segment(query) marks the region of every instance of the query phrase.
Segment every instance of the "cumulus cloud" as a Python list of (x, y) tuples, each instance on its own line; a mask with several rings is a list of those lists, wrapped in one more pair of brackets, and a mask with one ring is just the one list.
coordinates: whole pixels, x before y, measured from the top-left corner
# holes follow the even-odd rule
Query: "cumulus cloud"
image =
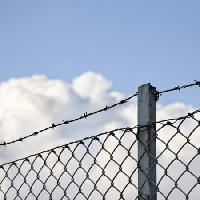
[[(78, 116), (87, 111), (94, 111), (102, 106), (111, 104), (120, 100), (124, 95), (111, 89), (111, 82), (106, 80), (102, 75), (89, 72), (74, 79), (72, 83), (59, 80), (49, 80), (46, 76), (40, 75), (36, 75), (29, 77), (9, 80), (0, 84), (0, 102), (1, 106), (0, 115), (0, 128), (1, 142), (5, 141), (9, 141), (41, 129), (48, 126), (53, 122), (59, 122), (64, 119), (70, 119)], [(16, 145), (11, 145), (2, 150), (1, 156), (5, 158), (5, 152), (9, 154), (9, 158), (15, 157), (16, 153), (21, 156), (31, 153), (37, 152), (43, 149), (74, 139), (82, 138), (91, 134), (95, 134), (99, 131), (104, 131), (109, 128), (114, 128), (118, 126), (129, 125), (130, 118), (133, 118), (133, 123), (136, 123), (135, 113), (130, 117), (126, 107), (124, 111), (121, 107), (122, 113), (115, 109), (88, 119), (87, 121), (83, 121), (64, 127), (54, 129), (32, 139)], [(135, 103), (132, 107), (134, 112)], [(23, 152), (25, 148), (27, 152)]]
[(89, 98), (87, 99), (95, 103), (98, 103), (101, 99), (103, 97), (108, 93), (111, 88), (111, 82), (105, 79), (102, 75), (91, 72), (88, 72), (74, 79), (72, 83), (72, 86), (74, 90), (80, 97), (85, 98)]
[[(35, 76), (9, 80), (0, 84), (0, 103), (1, 107), (0, 112), (0, 137), (1, 142), (11, 140), (31, 133), (48, 126), (54, 122), (58, 122), (76, 117), (87, 111), (93, 111), (100, 108), (105, 105), (109, 105), (119, 101), (125, 95), (117, 91), (113, 91), (112, 87), (112, 83), (100, 74), (91, 72), (87, 72), (75, 78), (72, 82), (68, 82), (60, 80), (51, 80), (43, 75), (36, 75)], [(137, 110), (136, 99), (129, 103), (118, 108), (108, 111), (78, 122), (48, 131), (42, 135), (27, 140), (22, 143), (17, 143), (6, 147), (1, 147), (0, 152), (1, 163), (31, 154), (36, 153), (49, 148), (66, 143), (70, 141), (83, 138), (87, 136), (94, 135), (100, 132), (120, 127), (133, 126), (137, 124)], [(190, 105), (185, 105), (184, 103), (176, 102), (169, 105), (158, 105), (157, 120), (171, 118), (183, 115), (195, 109)], [(184, 139), (179, 136), (172, 148), (177, 148), (184, 143)], [(166, 130), (160, 133), (166, 141), (170, 135), (165, 134), (171, 130)], [(185, 132), (188, 131), (192, 122), (188, 121), (183, 128)], [(128, 161), (124, 167), (129, 174), (131, 161)], [(118, 154), (118, 159), (124, 156), (123, 150), (119, 150)], [(200, 145), (196, 135), (193, 139), (196, 145)], [(191, 158), (186, 150), (183, 159)], [(162, 161), (165, 162), (167, 158), (171, 158), (170, 154), (166, 154)], [(158, 144), (158, 150), (160, 153), (163, 149), (162, 144)], [(114, 139), (112, 145), (108, 149), (116, 146)], [(105, 157), (101, 157), (101, 162), (105, 161)], [(111, 164), (110, 169), (111, 175), (113, 173)], [(116, 184), (120, 186), (120, 178)], [(102, 183), (100, 187), (105, 187)], [(58, 169), (55, 173), (59, 173)], [(127, 137), (127, 144), (129, 140)]]

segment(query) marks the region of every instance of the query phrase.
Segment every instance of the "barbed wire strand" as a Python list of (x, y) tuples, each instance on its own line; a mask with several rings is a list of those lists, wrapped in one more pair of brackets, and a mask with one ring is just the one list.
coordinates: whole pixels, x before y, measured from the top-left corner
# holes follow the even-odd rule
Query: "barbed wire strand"
[(109, 106), (106, 105), (105, 107), (93, 112), (86, 112), (82, 115), (79, 117), (73, 119), (67, 120), (63, 120), (63, 122), (59, 123), (52, 123), (52, 125), (43, 129), (34, 132), (30, 134), (16, 139), (11, 141), (7, 142), (0, 143), (0, 146), (4, 146), (16, 143), (17, 142), (22, 142), (27, 139), (38, 135), (43, 133), (44, 132), (48, 130), (53, 129), (59, 126), (66, 125), (70, 124), (76, 121), (78, 121), (84, 119), (85, 119), (90, 116), (100, 113), (104, 111), (107, 111), (113, 108), (126, 103), (130, 100), (138, 95), (138, 93), (136, 93), (116, 103)]
[(180, 86), (179, 85), (175, 87), (165, 90), (159, 91), (157, 93), (158, 97), (165, 93), (171, 92), (174, 91), (182, 91), (180, 90), (195, 86), (199, 86), (200, 88), (200, 81), (193, 80), (195, 81), (192, 83)]

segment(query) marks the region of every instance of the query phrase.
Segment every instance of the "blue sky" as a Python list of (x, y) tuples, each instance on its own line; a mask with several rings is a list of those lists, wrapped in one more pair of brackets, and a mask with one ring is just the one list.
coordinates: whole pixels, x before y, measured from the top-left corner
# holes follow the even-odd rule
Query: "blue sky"
[[(129, 94), (137, 89), (137, 86), (149, 81), (159, 89), (168, 88), (178, 84), (188, 83), (195, 79), (200, 80), (200, 2), (196, 0), (192, 1), (185, 1), (181, 0), (173, 1), (137, 1), (129, 0), (125, 1), (113, 0), (103, 0), (99, 1), (95, 0), (86, 1), (78, 0), (74, 1), (64, 0), (55, 1), (49, 0), (40, 0), (28, 1), (22, 0), (14, 1), (1, 1), (0, 2), (0, 81), (4, 81), (10, 78), (16, 77), (29, 76), (33, 74), (45, 74), (50, 78), (64, 79), (69, 81), (81, 73), (88, 71), (92, 71), (100, 73), (113, 82), (113, 88)], [(182, 101), (199, 107), (199, 99), (200, 97), (199, 88), (186, 90), (180, 94), (176, 93), (164, 96), (160, 99), (161, 103), (168, 103), (176, 101)]]

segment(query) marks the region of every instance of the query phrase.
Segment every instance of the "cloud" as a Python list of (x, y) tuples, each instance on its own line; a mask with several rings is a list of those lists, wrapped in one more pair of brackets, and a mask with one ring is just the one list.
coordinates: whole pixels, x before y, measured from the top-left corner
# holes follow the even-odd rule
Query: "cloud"
[(90, 101), (94, 103), (99, 103), (97, 102), (101, 101), (102, 97), (106, 96), (111, 88), (111, 82), (105, 79), (102, 75), (91, 72), (87, 72), (74, 79), (72, 83), (72, 87), (77, 94), (82, 98), (86, 98)]
[[(89, 72), (76, 78), (70, 83), (59, 80), (49, 80), (46, 76), (40, 75), (36, 75), (29, 77), (9, 80), (0, 84), (0, 102), (1, 106), (0, 115), (0, 129), (1, 141), (9, 141), (19, 137), (24, 136), (48, 126), (54, 122), (58, 122), (76, 117), (87, 111), (93, 111), (100, 108), (105, 105), (113, 104), (121, 99), (124, 95), (116, 91), (111, 91), (111, 83), (105, 79), (102, 75)], [(63, 142), (71, 141), (73, 139), (79, 139), (105, 130), (109, 128), (126, 125), (129, 119), (116, 109), (114, 109), (107, 112), (90, 118), (86, 121), (81, 121), (65, 127), (54, 129), (37, 137), (27, 140), (22, 143), (8, 146), (1, 151), (1, 156), (6, 158), (5, 154), (9, 153), (8, 159), (11, 159), (15, 157), (17, 152), (18, 156), (24, 156), (28, 154), (40, 151), (45, 148), (52, 147)], [(125, 113), (127, 111), (120, 108)], [(25, 148), (27, 152), (23, 152)]]
[[(5, 141), (9, 141), (14, 139), (31, 133), (47, 127), (54, 122), (58, 122), (76, 117), (87, 111), (89, 112), (100, 108), (105, 105), (109, 105), (119, 101), (125, 95), (117, 91), (113, 91), (112, 87), (112, 83), (100, 74), (91, 72), (87, 72), (75, 78), (72, 82), (68, 82), (60, 80), (51, 80), (43, 75), (36, 75), (35, 76), (9, 80), (0, 84), (0, 134), (1, 142)], [(1, 147), (0, 152), (1, 163), (8, 161), (54, 147), (54, 146), (59, 145), (88, 136), (95, 135), (100, 132), (120, 127), (133, 126), (137, 124), (137, 102), (136, 99), (125, 105), (78, 122), (51, 130), (41, 135), (27, 140), (22, 143), (17, 143), (6, 147)], [(190, 105), (185, 105), (184, 103), (177, 102), (167, 105), (158, 105), (157, 114), (157, 120), (166, 119), (184, 115), (189, 112), (195, 109)], [(179, 135), (175, 142), (171, 147), (175, 151), (182, 146), (186, 140)], [(121, 162), (126, 155), (126, 151), (119, 148), (114, 155), (116, 160)], [(166, 128), (159, 133), (166, 142), (174, 131)], [(125, 162), (123, 166), (125, 171), (130, 175), (133, 164), (131, 158)], [(189, 119), (182, 128), (182, 132), (189, 132), (194, 122)], [(114, 176), (117, 165), (111, 164), (106, 168), (107, 172), (110, 176)], [(105, 145), (108, 151), (113, 151), (117, 144), (115, 139), (111, 138), (109, 145)], [(121, 174), (115, 183), (119, 188), (124, 186), (122, 182), (127, 179)], [(167, 153), (161, 159), (162, 163), (167, 165), (173, 156)], [(193, 149), (188, 153), (186, 149), (182, 155), (183, 160), (191, 159)], [(106, 164), (108, 158), (104, 152), (98, 159), (100, 164)], [(99, 187), (106, 191), (106, 183), (109, 185), (109, 181), (104, 181), (104, 183), (99, 183)], [(197, 134), (191, 140), (196, 145), (200, 145)], [(97, 176), (101, 171), (96, 165), (96, 170), (92, 171), (93, 177)], [(164, 145), (158, 142), (158, 152), (162, 152)], [(64, 170), (61, 164), (55, 172), (57, 173)], [(126, 137), (124, 140), (128, 145), (130, 142), (130, 138)], [(93, 146), (92, 150), (97, 153), (97, 146)], [(86, 167), (90, 165), (89, 157), (87, 162), (85, 162)], [(80, 148), (78, 156), (85, 151)], [(80, 177), (85, 177), (84, 172), (80, 172)], [(173, 175), (173, 170), (177, 166), (173, 165), (171, 170)], [(77, 187), (73, 186), (71, 196), (76, 188)], [(88, 193), (91, 184), (88, 181)], [(133, 188), (127, 188), (127, 191), (133, 191)], [(193, 168), (197, 171), (197, 163)], [(163, 186), (163, 190), (167, 191), (167, 187)], [(43, 175), (45, 178), (45, 173), (49, 174), (48, 169)], [(136, 149), (134, 149), (134, 156), (136, 156)], [(51, 158), (51, 164), (55, 158)], [(161, 168), (159, 173), (162, 174)], [(53, 187), (50, 183), (49, 187)], [(99, 199), (103, 198), (100, 195)], [(127, 196), (127, 199), (132, 198)], [(15, 174), (15, 170), (12, 172)], [(56, 194), (59, 196), (59, 192)]]

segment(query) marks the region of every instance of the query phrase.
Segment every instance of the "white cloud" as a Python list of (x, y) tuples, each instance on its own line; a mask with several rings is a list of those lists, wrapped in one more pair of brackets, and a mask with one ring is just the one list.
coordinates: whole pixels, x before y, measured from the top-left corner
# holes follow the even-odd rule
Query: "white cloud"
[[(30, 77), (9, 80), (0, 84), (0, 134), (1, 142), (11, 140), (31, 133), (48, 126), (53, 122), (59, 122), (65, 119), (70, 119), (78, 116), (87, 111), (93, 111), (100, 108), (105, 105), (109, 105), (119, 101), (124, 95), (117, 91), (113, 91), (111, 82), (101, 75), (91, 72), (87, 72), (74, 79), (71, 83), (59, 80), (51, 80), (42, 75), (37, 75)], [(41, 135), (27, 140), (22, 143), (17, 143), (6, 147), (0, 147), (0, 154), (1, 162), (3, 162), (31, 154), (77, 139), (96, 134), (103, 131), (113, 129), (119, 127), (134, 126), (137, 122), (137, 110), (136, 99), (125, 105), (108, 111), (78, 122), (51, 130)], [(157, 120), (171, 118), (183, 115), (195, 109), (190, 104), (176, 103), (168, 105), (158, 105)], [(173, 145), (175, 149), (184, 143), (184, 138), (179, 137)], [(187, 132), (193, 121), (188, 121), (183, 127), (182, 131)], [(130, 166), (132, 161), (127, 160), (123, 168), (130, 173)], [(161, 132), (163, 139), (167, 141), (169, 129), (165, 129), (165, 131)], [(124, 150), (120, 149), (116, 155), (119, 160), (124, 156)], [(168, 153), (162, 158), (163, 163), (167, 162), (166, 158), (171, 158)], [(196, 145), (200, 145), (196, 135), (192, 140)], [(115, 148), (116, 145), (113, 139), (112, 145), (105, 147), (109, 149)], [(191, 158), (185, 150), (183, 159), (189, 159)], [(163, 147), (160, 143), (158, 149), (160, 153)], [(115, 182), (120, 188), (120, 178)], [(111, 169), (110, 176), (113, 172), (112, 165), (106, 170)], [(106, 161), (104, 157), (100, 157), (101, 162)], [(131, 143), (127, 137), (124, 141)], [(101, 183), (99, 187), (104, 187)], [(94, 172), (94, 177), (97, 172)]]
[(72, 87), (73, 87), (75, 92), (83, 98), (87, 98), (94, 103), (98, 103), (108, 92), (111, 87), (111, 82), (106, 80), (102, 75), (91, 72), (87, 72), (74, 79), (72, 83)]

